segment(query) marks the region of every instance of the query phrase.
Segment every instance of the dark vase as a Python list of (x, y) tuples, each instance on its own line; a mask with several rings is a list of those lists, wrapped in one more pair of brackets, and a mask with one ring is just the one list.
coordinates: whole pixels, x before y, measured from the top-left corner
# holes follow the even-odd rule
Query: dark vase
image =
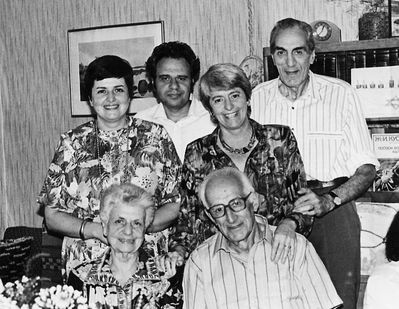
[(386, 38), (390, 37), (389, 30), (389, 16), (387, 12), (370, 12), (363, 14), (358, 23), (359, 27), (359, 40), (366, 40)]

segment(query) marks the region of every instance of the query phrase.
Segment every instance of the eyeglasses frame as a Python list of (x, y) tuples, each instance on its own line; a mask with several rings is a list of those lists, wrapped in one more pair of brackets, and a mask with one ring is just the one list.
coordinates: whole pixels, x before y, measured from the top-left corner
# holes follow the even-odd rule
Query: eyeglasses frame
[[(214, 219), (219, 219), (225, 216), (226, 214), (226, 208), (229, 208), (232, 212), (236, 213), (241, 211), (247, 208), (247, 201), (249, 197), (253, 192), (251, 190), (247, 196), (243, 197), (237, 197), (232, 199), (227, 203), (229, 204), (222, 204), (222, 203), (214, 205), (208, 209), (206, 209), (206, 212)], [(244, 203), (244, 208), (243, 208), (239, 210), (234, 210), (230, 205), (231, 202), (238, 199), (241, 199)], [(211, 212), (210, 210), (215, 207), (219, 207), (217, 206), (223, 206), (224, 211), (222, 215), (218, 217), (214, 217)]]

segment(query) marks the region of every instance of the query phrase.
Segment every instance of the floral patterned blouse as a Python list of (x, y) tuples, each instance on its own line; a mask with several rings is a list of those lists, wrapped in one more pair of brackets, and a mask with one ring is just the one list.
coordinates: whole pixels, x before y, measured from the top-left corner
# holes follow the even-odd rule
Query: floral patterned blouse
[(132, 308), (155, 309), (167, 308), (169, 309), (182, 307), (182, 297), (181, 286), (175, 284), (174, 277), (168, 279), (162, 273), (158, 272), (152, 258), (152, 254), (140, 248), (139, 255), (138, 270), (128, 280), (124, 285), (121, 285), (113, 275), (110, 263), (110, 250), (106, 251), (103, 255), (96, 259), (91, 261), (87, 261), (76, 267), (72, 270), (67, 283), (77, 289), (82, 291), (84, 296), (88, 299), (88, 304), (95, 308), (99, 305), (107, 308), (128, 309)]
[[(99, 204), (101, 191), (114, 183), (119, 183), (128, 181), (141, 187), (153, 194), (158, 207), (170, 202), (177, 202), (181, 199), (179, 194), (180, 162), (173, 144), (165, 129), (160, 125), (138, 119), (128, 118), (128, 127), (115, 131), (103, 131), (97, 129), (95, 121), (91, 121), (65, 133), (61, 136), (43, 186), (38, 198), (38, 203), (43, 207), (51, 207), (82, 219), (89, 218), (99, 222)], [(62, 252), (63, 263), (67, 274), (71, 268), (87, 259), (93, 259), (104, 253), (105, 245), (96, 239), (82, 240), (75, 238), (64, 237)], [(153, 243), (162, 239), (162, 249), (167, 250), (167, 231), (162, 236), (151, 236)]]
[[(264, 197), (259, 208), (258, 213), (266, 217), (271, 225), (277, 225), (283, 219), (289, 217), (297, 222), (297, 231), (305, 235), (309, 234), (313, 221), (312, 217), (293, 212), (293, 202), (289, 200), (286, 187), (291, 182), (296, 180), (300, 187), (306, 187), (306, 178), (303, 163), (298, 149), (296, 140), (292, 132), (288, 127), (280, 125), (261, 125), (254, 121), (250, 120), (258, 142), (246, 161), (244, 172), (252, 182), (256, 191)], [(205, 176), (214, 170), (229, 166), (236, 167), (232, 160), (217, 144), (218, 136), (218, 127), (214, 132), (191, 143), (187, 147), (182, 172), (182, 204), (177, 225), (173, 229), (173, 235), (171, 239), (171, 246), (182, 245), (190, 252), (199, 244), (216, 232), (216, 228), (207, 217), (197, 195), (199, 186)]]

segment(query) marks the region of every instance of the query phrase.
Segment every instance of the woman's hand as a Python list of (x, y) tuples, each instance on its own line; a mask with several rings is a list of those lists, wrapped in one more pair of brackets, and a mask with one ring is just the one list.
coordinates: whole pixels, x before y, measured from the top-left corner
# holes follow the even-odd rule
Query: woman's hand
[(108, 245), (108, 242), (106, 238), (103, 233), (103, 229), (101, 223), (97, 222), (87, 222), (84, 229), (84, 233), (85, 239), (95, 238)]
[(272, 243), (272, 248), (271, 259), (277, 264), (280, 260), (284, 264), (288, 257), (293, 258), (295, 250), (296, 242), (296, 235), (295, 231), (296, 227), (296, 223), (294, 221), (287, 218), (287, 219), (282, 220), (275, 231), (274, 236)]
[(162, 255), (154, 258), (155, 263), (159, 271), (164, 273), (164, 278), (168, 279), (172, 277), (176, 274), (176, 259), (171, 258), (167, 255)]
[(185, 262), (185, 258), (187, 254), (185, 249), (181, 246), (176, 246), (173, 250), (173, 251), (168, 252), (168, 254), (169, 258), (175, 261), (176, 266), (182, 266)]

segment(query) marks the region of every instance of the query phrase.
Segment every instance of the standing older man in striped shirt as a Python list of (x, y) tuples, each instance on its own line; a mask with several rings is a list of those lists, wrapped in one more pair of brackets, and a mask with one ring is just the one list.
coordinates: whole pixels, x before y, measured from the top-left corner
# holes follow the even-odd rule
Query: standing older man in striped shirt
[(273, 60), (279, 72), (279, 78), (263, 83), (254, 89), (251, 102), (252, 108), (252, 118), (262, 124), (283, 124), (289, 126), (296, 136), (305, 167), (309, 188), (298, 190), (299, 198), (295, 201), (296, 211), (317, 217), (309, 239), (322, 259), (340, 296), (344, 302), (344, 308), (352, 309), (356, 308), (360, 277), (360, 223), (356, 210), (354, 200), (364, 193), (371, 184), (375, 176), (375, 167), (379, 165), (372, 149), (367, 127), (358, 98), (351, 86), (342, 80), (314, 74), (309, 69), (315, 58), (315, 45), (310, 24), (297, 20), (288, 18), (278, 22), (272, 30), (270, 38), (270, 47)]
[(276, 228), (268, 225), (266, 218), (255, 214), (259, 201), (251, 183), (245, 174), (232, 166), (211, 172), (205, 179), (199, 189), (199, 196), (211, 221), (218, 227), (219, 232), (209, 238), (193, 251), (185, 266), (183, 291), (185, 308), (194, 309), (254, 308), (317, 309), (337, 308), (342, 302), (338, 295), (324, 266), (311, 244), (300, 234), (296, 235), (297, 239), (296, 248), (290, 248), (290, 254), (288, 260), (283, 263), (276, 263), (271, 260), (273, 233)]

